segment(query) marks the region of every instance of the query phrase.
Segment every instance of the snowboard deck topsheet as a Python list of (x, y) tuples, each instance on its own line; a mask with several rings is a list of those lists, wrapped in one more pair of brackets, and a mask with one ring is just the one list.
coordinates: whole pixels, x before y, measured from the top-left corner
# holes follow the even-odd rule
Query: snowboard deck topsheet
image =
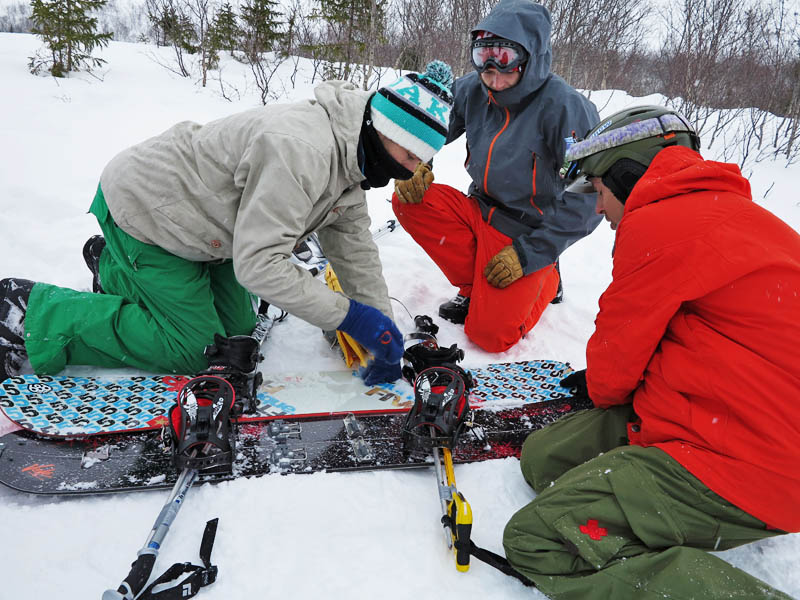
[[(174, 405), (178, 391), (188, 377), (168, 375), (126, 377), (122, 378), (98, 377), (20, 375), (0, 383), (0, 407), (7, 417), (25, 430), (45, 436), (64, 438), (101, 434), (156, 430), (163, 426), (167, 412)], [(323, 415), (342, 412), (405, 412), (412, 406), (414, 400), (412, 387), (404, 381), (370, 387), (365, 386), (357, 374), (349, 371), (335, 371), (282, 375), (266, 374), (258, 392), (257, 412), (239, 417), (239, 422), (255, 422), (282, 416)], [(571, 372), (569, 365), (557, 361), (538, 360), (496, 364), (470, 370), (476, 386), (469, 394), (472, 407), (486, 405), (504, 406), (542, 402), (567, 398), (571, 392), (559, 386), (559, 380)]]

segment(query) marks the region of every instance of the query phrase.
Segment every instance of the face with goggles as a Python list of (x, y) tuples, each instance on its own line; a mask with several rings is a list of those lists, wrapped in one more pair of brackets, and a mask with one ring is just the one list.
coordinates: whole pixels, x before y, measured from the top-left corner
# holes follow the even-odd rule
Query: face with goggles
[(518, 43), (501, 38), (491, 38), (481, 37), (472, 42), (471, 60), (474, 68), (478, 71), (483, 82), (487, 87), (495, 91), (501, 91), (512, 87), (518, 83), (521, 78), (523, 68), (528, 56), (524, 48)]

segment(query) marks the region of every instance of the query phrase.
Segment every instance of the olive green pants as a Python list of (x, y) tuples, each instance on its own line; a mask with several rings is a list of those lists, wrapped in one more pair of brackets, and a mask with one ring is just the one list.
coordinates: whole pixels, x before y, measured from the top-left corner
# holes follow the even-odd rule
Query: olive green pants
[(630, 406), (610, 408), (586, 410), (564, 418), (527, 438), (522, 451), (521, 468), (525, 479), (537, 493), (537, 497), (513, 516), (504, 532), (505, 551), (512, 566), (535, 583), (543, 593), (556, 600), (642, 600), (787, 599), (791, 598), (706, 551), (727, 549), (781, 533), (767, 530), (764, 524), (717, 495), (662, 450), (627, 445), (626, 425), (633, 413)]
[(25, 320), (26, 350), (34, 370), (42, 375), (56, 373), (68, 364), (120, 367), (127, 366), (154, 372), (194, 373), (208, 366), (202, 350), (213, 341), (214, 332), (226, 336), (251, 333), (257, 321), (252, 296), (238, 283), (230, 260), (217, 264), (189, 261), (173, 255), (158, 247), (140, 242), (115, 225), (99, 187), (90, 210), (97, 218), (107, 244), (100, 258), (100, 282), (106, 294), (94, 294), (38, 283), (32, 288)]

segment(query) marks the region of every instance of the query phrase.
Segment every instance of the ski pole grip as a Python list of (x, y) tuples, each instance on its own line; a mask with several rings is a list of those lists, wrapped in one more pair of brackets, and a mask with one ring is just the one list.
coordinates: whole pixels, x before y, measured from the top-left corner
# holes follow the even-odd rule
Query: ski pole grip
[(157, 556), (153, 553), (147, 553), (139, 555), (132, 565), (129, 573), (117, 590), (108, 590), (103, 593), (102, 600), (133, 600), (145, 586), (152, 572)]

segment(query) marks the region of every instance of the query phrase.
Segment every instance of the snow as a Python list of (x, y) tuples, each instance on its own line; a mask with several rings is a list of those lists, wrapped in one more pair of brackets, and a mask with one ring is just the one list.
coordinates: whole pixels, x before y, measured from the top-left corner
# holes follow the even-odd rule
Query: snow
[[(467, 574), (457, 573), (442, 538), (438, 498), (433, 471), (272, 476), (193, 488), (166, 541), (155, 570), (159, 574), (174, 562), (195, 561), (205, 520), (221, 518), (213, 559), (220, 569), (219, 581), (199, 594), (205, 600), (255, 597), (404, 599), (437, 597), (526, 599), (544, 597), (479, 562)], [(258, 105), (256, 90), (244, 80), (244, 67), (228, 59), (222, 63), (227, 102), (216, 79), (205, 89), (157, 64), (170, 64), (170, 51), (142, 45), (113, 42), (102, 54), (109, 64), (94, 75), (80, 74), (66, 80), (30, 76), (26, 61), (40, 45), (35, 36), (0, 33), (0, 113), (3, 238), (0, 242), (0, 277), (15, 276), (89, 291), (92, 281), (79, 253), (86, 238), (99, 232), (93, 216), (86, 214), (104, 164), (117, 152), (184, 119), (202, 122)], [(104, 590), (119, 585), (168, 494), (155, 492), (67, 499), (32, 497), (1, 489), (0, 514), (6, 549), (0, 561), (0, 599), (57, 597), (66, 600), (100, 597)], [(461, 327), (438, 320), (443, 344), (458, 343), (465, 351), (467, 368), (507, 360), (555, 358), (583, 369), (585, 344), (592, 331), (598, 298), (610, 280), (613, 233), (604, 223), (589, 237), (570, 248), (561, 259), (566, 301), (548, 308), (534, 331), (508, 352), (496, 356), (482, 351), (466, 340)], [(510, 516), (534, 497), (520, 475), (516, 458), (456, 467), (458, 485), (473, 506), (475, 542), (502, 553), (502, 530)], [(390, 292), (414, 314), (436, 315), (437, 306), (456, 292), (404, 231), (397, 230), (378, 241)], [(292, 318), (277, 326), (265, 348), (264, 372), (331, 370), (345, 368), (314, 327)], [(800, 535), (786, 535), (722, 553), (721, 557), (794, 596), (800, 596)], [(799, 230), (800, 208), (794, 188), (800, 167), (764, 162), (754, 165), (751, 179), (755, 200)], [(435, 179), (465, 189), (469, 181), (463, 168), (464, 140), (448, 147), (436, 157)], [(661, 97), (632, 98), (619, 91), (599, 91), (590, 95), (605, 116), (630, 104), (664, 102)], [(288, 82), (293, 65), (287, 63), (277, 75), (280, 100), (309, 97), (312, 88), (302, 62), (296, 89)], [(392, 217), (388, 189), (369, 191), (371, 214), (376, 225)], [(412, 321), (403, 307), (394, 304), (400, 329), (411, 329)], [(68, 372), (86, 374), (97, 369), (71, 366)]]

